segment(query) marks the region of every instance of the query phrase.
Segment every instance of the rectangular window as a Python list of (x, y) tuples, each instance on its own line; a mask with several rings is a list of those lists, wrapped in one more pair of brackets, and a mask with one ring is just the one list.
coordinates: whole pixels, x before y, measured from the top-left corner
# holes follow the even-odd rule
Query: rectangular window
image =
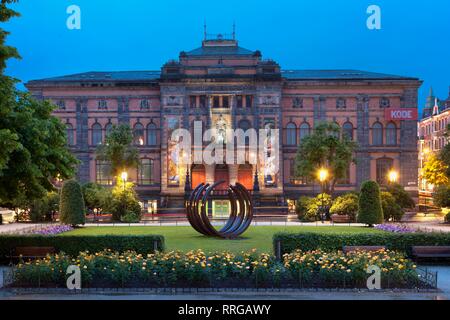
[(101, 185), (112, 185), (112, 182), (111, 167), (110, 163), (106, 161), (97, 160), (96, 163), (96, 182)]
[(190, 96), (190, 107), (192, 108), (196, 108), (197, 106), (197, 97), (195, 96)]
[(105, 100), (99, 100), (98, 103), (98, 109), (101, 110), (107, 110), (108, 106), (107, 108), (107, 101)]
[(203, 96), (200, 96), (200, 108), (206, 108), (206, 104), (207, 98), (205, 95), (201, 95)]
[(236, 104), (237, 108), (242, 108), (243, 106), (243, 96), (241, 95), (237, 95), (236, 98)]
[(154, 183), (153, 178), (153, 160), (151, 159), (142, 159), (138, 168), (138, 184), (141, 185), (151, 185)]
[(227, 96), (223, 96), (222, 99), (223, 99), (222, 102), (222, 108), (229, 108), (229, 97)]
[(213, 108), (220, 108), (220, 97), (218, 96), (214, 96), (213, 99)]
[(245, 106), (246, 108), (250, 108), (252, 107), (253, 97), (251, 95), (247, 95), (246, 97), (245, 95), (245, 102), (246, 100)]

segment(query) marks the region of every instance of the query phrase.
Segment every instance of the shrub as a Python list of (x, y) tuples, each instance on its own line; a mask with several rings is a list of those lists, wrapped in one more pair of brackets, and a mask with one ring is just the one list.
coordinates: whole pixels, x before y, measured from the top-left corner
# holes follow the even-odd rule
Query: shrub
[(366, 181), (362, 183), (359, 199), (359, 209), (357, 218), (357, 222), (366, 224), (372, 226), (383, 222), (383, 212), (381, 202), (379, 185), (374, 181)]
[(446, 214), (446, 215), (444, 219), (445, 223), (450, 223), (450, 213)]
[(140, 219), (142, 210), (138, 200), (132, 184), (128, 183), (124, 191), (123, 186), (116, 185), (112, 191), (112, 195), (113, 197), (109, 208), (108, 209), (112, 214), (113, 221), (123, 221), (123, 216), (131, 214)]
[(303, 196), (301, 197), (300, 197), (296, 204), (296, 212), (299, 220), (302, 221), (314, 221), (316, 212), (312, 216), (309, 214), (309, 210), (310, 204), (313, 200), (313, 198)]
[(95, 183), (89, 182), (82, 186), (83, 197), (85, 201), (85, 205), (89, 212), (95, 212), (100, 213), (106, 209), (107, 209), (112, 200), (112, 195), (111, 190)]
[(121, 219), (121, 221), (125, 223), (136, 223), (140, 222), (140, 216), (132, 212), (127, 212)]
[(433, 201), (435, 205), (440, 207), (443, 208), (450, 207), (450, 186), (439, 186), (436, 191), (433, 195)]
[(331, 206), (332, 202), (330, 195), (324, 193), (318, 195), (314, 198), (306, 197), (307, 196), (300, 197), (298, 201), (296, 206), (296, 210), (299, 220), (304, 221), (310, 222), (311, 221), (315, 221), (318, 217), (319, 211), (323, 204), (326, 208)]
[(386, 246), (387, 249), (404, 252), (410, 255), (412, 246), (428, 245), (435, 246), (450, 246), (450, 233), (425, 233), (421, 232), (411, 233), (393, 233), (389, 232), (377, 233), (364, 233), (342, 234), (309, 232), (303, 233), (276, 233), (273, 238), (274, 251), (276, 250), (278, 241), (280, 241), (282, 254), (291, 252), (297, 249), (305, 251), (320, 249), (328, 251), (342, 250), (343, 246)]
[(0, 259), (4, 259), (10, 255), (12, 249), (19, 247), (25, 247), (29, 246), (38, 247), (54, 247), (56, 251), (65, 253), (72, 256), (76, 256), (81, 252), (88, 250), (91, 252), (96, 252), (108, 249), (120, 252), (124, 252), (128, 250), (132, 250), (142, 254), (150, 253), (154, 251), (154, 241), (158, 241), (157, 248), (158, 251), (164, 251), (164, 237), (159, 235), (88, 235), (84, 236), (72, 235), (41, 235), (32, 234), (28, 235), (0, 235)]
[(69, 180), (64, 183), (61, 191), (60, 212), (60, 220), (62, 223), (74, 226), (86, 223), (85, 222), (85, 209), (83, 197), (82, 193), (81, 188), (78, 182), (74, 180)]
[[(185, 253), (179, 252), (159, 253), (147, 255), (141, 255), (131, 251), (120, 253), (105, 251), (92, 253), (82, 252), (76, 258), (81, 271), (82, 286), (97, 287), (236, 287), (244, 288), (273, 287), (350, 287), (360, 288), (367, 286), (366, 264), (369, 260), (383, 271), (383, 286), (411, 288), (421, 286), (415, 264), (400, 253), (381, 250), (377, 252), (354, 252), (346, 255), (341, 252), (328, 253), (318, 250), (310, 252), (297, 251), (284, 256), (282, 261), (278, 261), (268, 254), (244, 253), (237, 255), (226, 252), (206, 254), (200, 250)], [(29, 287), (42, 286), (55, 287), (65, 287), (67, 274), (63, 272), (72, 262), (71, 257), (63, 254), (49, 256), (44, 259), (17, 266), (14, 285)]]
[(344, 215), (348, 215), (352, 221), (356, 221), (356, 215), (358, 211), (359, 203), (358, 204), (359, 199), (357, 194), (353, 193), (348, 193), (335, 199), (330, 209), (330, 214)]
[(36, 199), (31, 202), (29, 210), (29, 216), (31, 221), (36, 223), (37, 222), (41, 222), (45, 221), (47, 212), (48, 212), (48, 207), (47, 202), (43, 199)]
[(384, 218), (387, 221), (401, 221), (402, 218), (404, 214), (404, 210), (402, 208), (396, 201), (396, 199), (391, 193), (387, 192), (381, 192), (381, 199)]
[(406, 208), (410, 209), (415, 207), (415, 203), (410, 194), (406, 191), (405, 190), (403, 186), (397, 183), (393, 183), (395, 184), (390, 184), (386, 187), (386, 191), (390, 193), (394, 198), (396, 203), (402, 208)]

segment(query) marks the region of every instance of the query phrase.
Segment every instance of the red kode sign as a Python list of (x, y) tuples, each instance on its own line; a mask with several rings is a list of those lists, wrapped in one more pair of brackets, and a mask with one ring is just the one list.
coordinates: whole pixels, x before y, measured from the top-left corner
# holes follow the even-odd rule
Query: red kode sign
[(418, 118), (418, 110), (415, 108), (399, 108), (397, 109), (386, 109), (385, 112), (385, 119), (388, 120), (417, 120)]

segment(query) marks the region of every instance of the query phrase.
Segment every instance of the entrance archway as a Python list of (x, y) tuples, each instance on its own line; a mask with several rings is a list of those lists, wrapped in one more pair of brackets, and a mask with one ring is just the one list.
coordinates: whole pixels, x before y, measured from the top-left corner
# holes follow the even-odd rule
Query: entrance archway
[(194, 189), (200, 184), (205, 182), (206, 180), (205, 168), (204, 165), (198, 164), (194, 164), (191, 169), (191, 173), (192, 189)]
[(226, 182), (224, 183), (219, 186), (218, 186), (217, 190), (225, 190), (228, 188), (229, 182), (229, 173), (228, 166), (226, 165), (216, 165), (215, 168), (215, 179), (214, 177), (215, 182), (222, 180)]

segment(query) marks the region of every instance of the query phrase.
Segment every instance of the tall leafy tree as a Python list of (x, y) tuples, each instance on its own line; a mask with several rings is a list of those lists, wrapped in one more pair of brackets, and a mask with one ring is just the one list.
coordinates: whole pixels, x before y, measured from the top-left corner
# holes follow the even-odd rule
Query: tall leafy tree
[(133, 144), (133, 134), (131, 128), (127, 125), (122, 124), (117, 126), (115, 124), (108, 133), (104, 144), (99, 145), (96, 152), (96, 159), (109, 162), (111, 165), (111, 173), (116, 177), (118, 177), (122, 171), (127, 171), (128, 169), (137, 168), (139, 161), (139, 153), (137, 149)]
[[(67, 147), (65, 125), (57, 118), (51, 115), (54, 107), (50, 102), (34, 100), (28, 93), (17, 90), (15, 86), (19, 81), (4, 74), (7, 60), (11, 58), (19, 58), (19, 54), (15, 48), (5, 45), (8, 32), (0, 28), (0, 206), (15, 207), (20, 200), (24, 198), (30, 200), (42, 197), (49, 191), (54, 190), (52, 182), (57, 178), (67, 179), (73, 176), (77, 161), (71, 154)], [(2, 0), (0, 6), (0, 22), (5, 22), (19, 14), (11, 9), (6, 5), (18, 1), (10, 0)]]
[(295, 163), (295, 172), (298, 177), (305, 177), (313, 180), (317, 180), (317, 174), (320, 169), (324, 169), (328, 171), (328, 176), (326, 180), (322, 185), (322, 193), (333, 194), (336, 184), (338, 180), (346, 178), (348, 168), (351, 163), (355, 161), (353, 155), (358, 145), (345, 135), (341, 135), (340, 129), (338, 125), (332, 122), (324, 122), (317, 125), (313, 133), (303, 139), (298, 147)]
[(422, 176), (427, 182), (436, 186), (449, 184), (449, 178), (446, 174), (448, 167), (437, 155), (433, 154), (428, 157), (428, 158), (422, 169)]

